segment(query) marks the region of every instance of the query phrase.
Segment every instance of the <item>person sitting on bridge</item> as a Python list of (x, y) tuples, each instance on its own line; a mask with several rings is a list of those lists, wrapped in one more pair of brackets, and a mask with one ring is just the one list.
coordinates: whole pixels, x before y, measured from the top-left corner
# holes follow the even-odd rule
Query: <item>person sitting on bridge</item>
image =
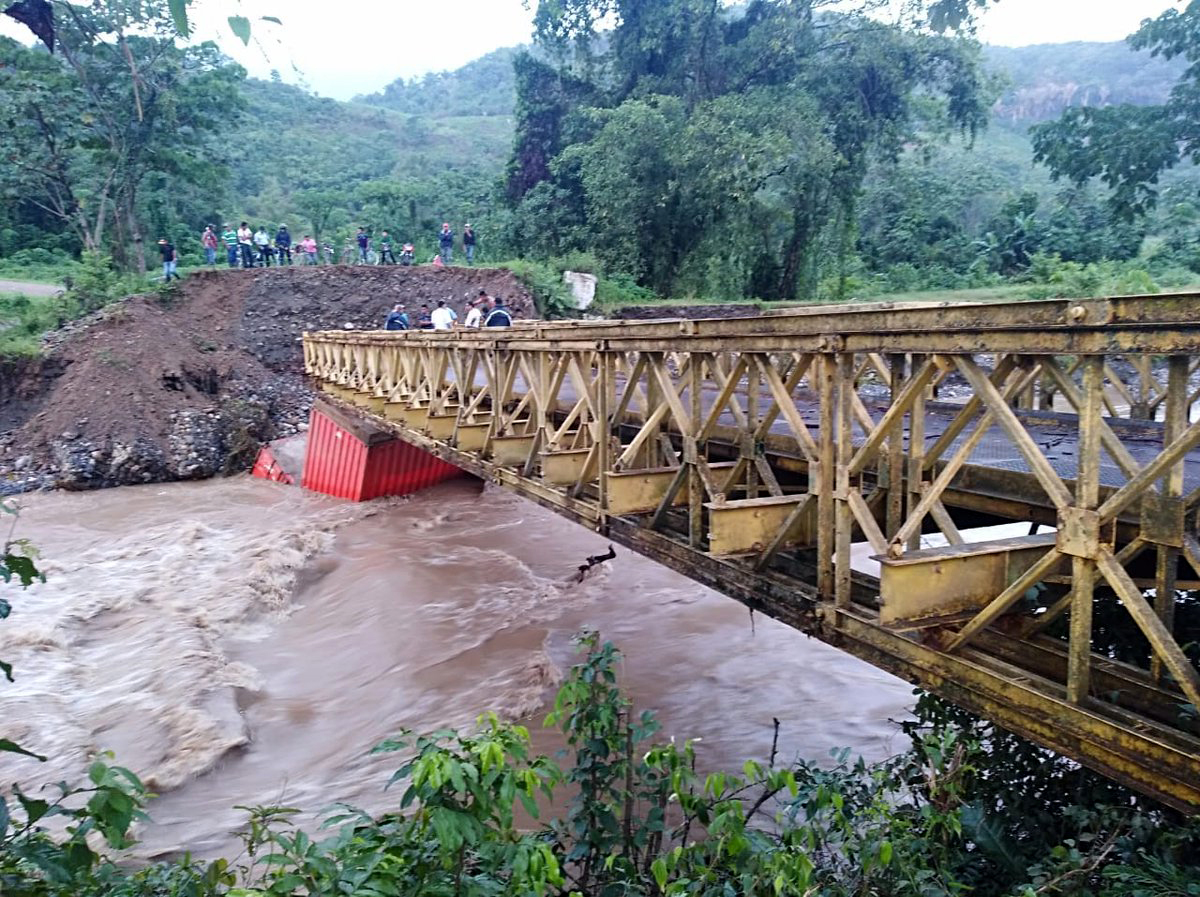
[(404, 310), (405, 306), (402, 304), (396, 304), (393, 309), (388, 315), (385, 322), (384, 330), (401, 330), (406, 331), (410, 329), (410, 323), (407, 315)]
[(432, 330), (433, 328), (430, 311), (428, 305), (422, 304), (418, 313), (417, 328), (424, 330)]
[(453, 311), (447, 307), (444, 300), (439, 300), (436, 307), (431, 314), (431, 321), (434, 330), (449, 330), (453, 329), (456, 317)]
[(512, 316), (501, 297), (496, 297), (492, 309), (489, 313), (484, 323), (484, 327), (506, 327), (512, 325)]

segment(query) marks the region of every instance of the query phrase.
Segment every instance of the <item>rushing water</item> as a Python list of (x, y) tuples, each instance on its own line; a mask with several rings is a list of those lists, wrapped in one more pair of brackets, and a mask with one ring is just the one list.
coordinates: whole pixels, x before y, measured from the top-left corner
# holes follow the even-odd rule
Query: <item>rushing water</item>
[[(142, 856), (186, 848), (202, 856), (232, 849), (245, 814), (233, 805), (284, 803), (316, 811), (342, 800), (379, 812), (398, 796), (381, 790), (397, 758), (367, 756), (370, 747), (398, 730), (466, 726), (486, 709), (539, 726), (547, 699), (572, 659), (571, 635), (587, 626), (616, 642), (624, 654), (621, 679), (639, 708), (657, 711), (667, 736), (704, 736), (697, 752), (705, 768), (735, 768), (770, 751), (773, 717), (780, 719), (780, 756), (823, 756), (839, 745), (877, 758), (902, 745), (890, 720), (902, 716), (912, 697), (908, 685), (769, 619), (625, 549), (578, 584), (575, 570), (587, 555), (604, 552), (607, 542), (524, 499), (462, 479), (410, 498), (352, 505), (244, 476), (228, 480), (30, 496), (18, 526), (41, 550), (49, 584), (14, 595), (14, 613), (0, 625), (0, 657), (15, 663), (17, 682), (0, 688), (0, 733), (50, 756), (47, 764), (0, 754), (0, 783), (79, 780), (92, 753), (110, 749), (160, 793), (140, 834)], [(540, 750), (557, 750), (554, 735), (538, 731), (534, 737)]]

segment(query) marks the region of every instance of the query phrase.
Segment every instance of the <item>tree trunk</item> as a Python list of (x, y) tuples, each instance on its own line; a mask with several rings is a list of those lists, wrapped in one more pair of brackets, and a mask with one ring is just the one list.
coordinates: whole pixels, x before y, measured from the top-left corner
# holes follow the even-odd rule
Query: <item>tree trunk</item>
[(134, 264), (139, 275), (145, 277), (147, 270), (144, 248), (144, 238), (134, 210), (134, 193), (130, 191), (126, 208), (126, 214), (131, 241), (133, 246)]

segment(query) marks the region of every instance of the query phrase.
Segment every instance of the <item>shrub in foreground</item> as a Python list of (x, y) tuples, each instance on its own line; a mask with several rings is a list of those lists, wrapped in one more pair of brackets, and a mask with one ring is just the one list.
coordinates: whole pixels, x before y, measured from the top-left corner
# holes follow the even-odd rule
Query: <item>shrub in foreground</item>
[[(146, 793), (132, 773), (99, 761), (92, 768), (89, 785), (48, 802), (17, 792), (12, 814), (0, 803), (0, 893), (7, 895), (164, 895), (252, 897), (292, 895), (445, 895), (451, 897), (510, 895), (705, 895), (787, 895), (932, 897), (936, 895), (1197, 895), (1200, 873), (1195, 864), (1200, 832), (1194, 825), (1018, 738), (925, 696), (918, 703), (916, 720), (904, 726), (913, 744), (903, 755), (875, 765), (837, 753), (831, 763), (748, 761), (738, 773), (697, 774), (694, 744), (654, 743), (657, 724), (651, 714), (636, 715), (616, 685), (617, 651), (585, 635), (583, 657), (559, 692), (547, 723), (561, 728), (567, 744), (567, 764), (531, 754), (528, 730), (487, 715), (472, 735), (446, 731), (389, 740), (375, 749), (404, 757), (389, 784), (398, 788), (396, 809), (377, 818), (345, 806), (327, 818), (318, 837), (294, 826), (295, 807), (248, 808), (243, 859), (199, 864), (188, 859), (131, 870), (113, 861), (96, 846), (127, 847), (129, 825), (143, 815)], [(44, 824), (59, 816), (68, 824), (53, 838)]]

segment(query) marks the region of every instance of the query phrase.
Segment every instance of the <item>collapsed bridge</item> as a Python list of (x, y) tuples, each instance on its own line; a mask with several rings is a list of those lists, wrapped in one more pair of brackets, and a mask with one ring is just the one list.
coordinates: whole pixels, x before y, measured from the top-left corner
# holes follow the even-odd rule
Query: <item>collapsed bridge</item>
[(503, 330), (436, 332), (323, 332), (304, 335), (305, 370), (328, 396), (444, 461), (497, 483), (759, 610), (1182, 810), (1200, 812), (1199, 540), (1200, 470), (1200, 296), (1169, 296), (981, 305), (825, 307), (732, 320), (528, 323)]

